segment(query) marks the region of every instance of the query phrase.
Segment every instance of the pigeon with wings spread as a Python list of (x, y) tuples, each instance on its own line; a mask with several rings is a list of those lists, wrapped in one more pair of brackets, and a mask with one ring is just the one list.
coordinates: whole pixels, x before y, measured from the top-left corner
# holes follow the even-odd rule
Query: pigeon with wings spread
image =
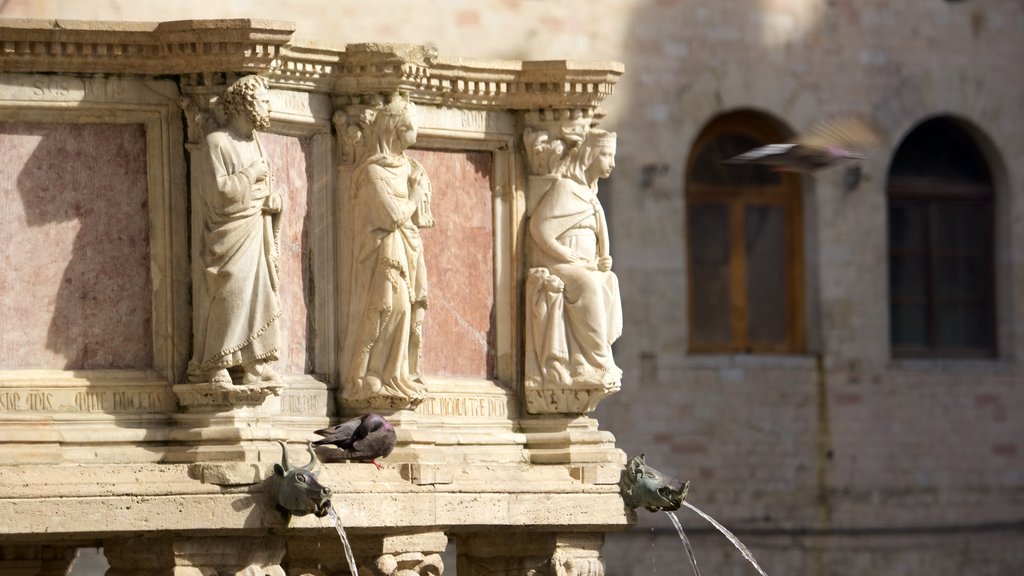
[(381, 466), (375, 459), (387, 457), (392, 451), (397, 441), (395, 429), (387, 419), (377, 413), (369, 413), (328, 428), (314, 431), (323, 438), (312, 443), (316, 446), (334, 445), (338, 448), (324, 454), (324, 460), (328, 462), (340, 460), (353, 460), (372, 463), (380, 470)]
[(859, 150), (878, 145), (880, 141), (877, 131), (866, 121), (861, 118), (853, 116), (844, 116), (820, 122), (803, 134), (798, 135), (787, 142), (770, 144), (753, 149), (723, 161), (728, 164), (765, 164), (784, 171), (811, 173), (849, 161), (865, 158)]

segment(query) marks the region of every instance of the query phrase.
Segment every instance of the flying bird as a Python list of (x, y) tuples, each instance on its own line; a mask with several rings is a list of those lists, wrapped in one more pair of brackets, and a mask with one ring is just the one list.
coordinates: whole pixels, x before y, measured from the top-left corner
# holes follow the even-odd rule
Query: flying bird
[(865, 159), (860, 150), (880, 144), (879, 134), (867, 121), (855, 116), (843, 116), (818, 123), (805, 133), (797, 136), (784, 143), (773, 143), (753, 149), (723, 161), (728, 164), (759, 164), (768, 165), (782, 171), (811, 173), (852, 160)]
[(372, 463), (379, 469), (383, 468), (375, 459), (387, 457), (392, 452), (397, 440), (395, 429), (391, 423), (381, 415), (374, 413), (369, 413), (331, 427), (315, 431), (322, 439), (313, 442), (314, 446), (335, 445), (338, 449), (326, 455), (328, 462), (345, 459)]

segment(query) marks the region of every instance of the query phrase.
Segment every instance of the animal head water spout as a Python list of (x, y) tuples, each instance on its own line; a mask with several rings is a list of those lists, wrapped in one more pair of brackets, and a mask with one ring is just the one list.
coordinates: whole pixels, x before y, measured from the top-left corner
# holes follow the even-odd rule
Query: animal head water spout
[(642, 506), (651, 512), (664, 511), (673, 511), (680, 508), (687, 493), (689, 482), (678, 480), (663, 474), (645, 464), (645, 455), (641, 454), (630, 460), (623, 472), (620, 485), (621, 493), (626, 504), (632, 509)]
[(305, 466), (289, 468), (287, 450), (284, 443), (279, 442), (282, 448), (282, 463), (274, 466), (275, 474), (280, 477), (277, 492), (277, 501), (281, 508), (291, 515), (306, 515), (311, 513), (318, 517), (323, 517), (327, 515), (331, 505), (330, 498), (332, 494), (331, 490), (320, 483), (317, 479), (318, 473), (313, 472), (317, 462), (317, 457), (311, 445), (306, 445), (312, 459)]

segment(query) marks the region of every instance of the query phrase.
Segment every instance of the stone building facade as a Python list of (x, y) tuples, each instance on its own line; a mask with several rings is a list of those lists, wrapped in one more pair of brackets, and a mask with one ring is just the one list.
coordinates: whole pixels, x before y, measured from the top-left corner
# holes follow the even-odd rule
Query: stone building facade
[[(622, 391), (602, 404), (595, 414), (628, 455), (644, 452), (655, 468), (692, 482), (689, 499), (737, 532), (770, 573), (829, 574), (1016, 574), (1024, 567), (1024, 448), (1022, 438), (1024, 327), (1024, 201), (1024, 135), (1024, 77), (1019, 72), (1024, 46), (1024, 6), (1015, 0), (714, 1), (453, 1), (429, 8), (398, 0), (379, 2), (371, 12), (356, 2), (334, 3), (328, 13), (314, 3), (259, 2), (220, 8), (196, 2), (145, 8), (126, 2), (37, 3), (9, 0), (0, 7), (3, 17), (80, 18), (162, 21), (198, 17), (257, 17), (294, 20), (303, 36), (339, 42), (381, 41), (431, 43), (442, 53), (484, 58), (617, 60), (627, 69), (600, 125), (619, 134), (617, 168), (602, 194), (609, 218), (625, 322), (614, 354), (624, 373)], [(690, 166), (700, 141), (731, 117), (769, 125), (781, 139), (802, 132), (824, 119), (850, 112), (870, 119), (882, 135), (880, 144), (868, 150), (855, 183), (842, 168), (794, 179), (800, 217), (793, 227), (801, 263), (788, 291), (797, 293), (790, 327), (802, 334), (783, 351), (748, 351), (731, 342), (715, 351), (696, 351), (691, 328), (694, 319)], [(905, 354), (894, 345), (892, 228), (894, 165), (902, 146), (933, 119), (972, 154), (971, 166), (985, 166), (990, 193), (988, 315), (992, 318), (973, 357), (933, 346), (921, 354)], [(642, 514), (639, 527), (608, 537), (604, 552), (609, 574), (648, 574), (678, 568), (686, 558), (666, 519)], [(682, 516), (704, 570), (747, 570), (736, 551), (694, 517)]]

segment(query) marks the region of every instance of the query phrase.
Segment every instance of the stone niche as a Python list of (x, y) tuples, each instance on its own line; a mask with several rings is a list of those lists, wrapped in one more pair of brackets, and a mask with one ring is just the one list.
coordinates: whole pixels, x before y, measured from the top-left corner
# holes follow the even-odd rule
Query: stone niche
[[(486, 61), (450, 57), (421, 46), (365, 44), (334, 47), (297, 41), (290, 23), (244, 20), (137, 23), (2, 20), (0, 35), (0, 383), (0, 573), (57, 574), (78, 546), (103, 546), (113, 574), (348, 574), (334, 528), (310, 516), (285, 518), (276, 508), (271, 485), (283, 445), (297, 463), (314, 431), (372, 409), (394, 422), (399, 441), (381, 469), (359, 462), (322, 464), (319, 479), (334, 491), (334, 507), (350, 534), (360, 572), (379, 575), (441, 574), (440, 553), (454, 543), (461, 574), (603, 574), (603, 533), (629, 528), (636, 518), (623, 504), (617, 484), (626, 458), (588, 412), (609, 393), (530, 388), (524, 382), (524, 280), (530, 268), (529, 217), (540, 196), (557, 177), (558, 154), (594, 125), (623, 68), (618, 62)], [(205, 137), (232, 122), (224, 90), (247, 76), (257, 76), (267, 92), (270, 125), (258, 129), (259, 154), (269, 166), (268, 180), (284, 206), (273, 220), (273, 275), (280, 307), (273, 386), (226, 384), (191, 371), (203, 274)], [(429, 177), (428, 205), (416, 214), (430, 288), (424, 317), (413, 317), (415, 386), (404, 396), (374, 389), (356, 398), (348, 388), (362, 335), (350, 327), (360, 324), (366, 222), (359, 204), (361, 173), (373, 156), (370, 126), (378, 115), (409, 107), (418, 134), (404, 155)], [(548, 168), (539, 170), (523, 136), (549, 132)]]

